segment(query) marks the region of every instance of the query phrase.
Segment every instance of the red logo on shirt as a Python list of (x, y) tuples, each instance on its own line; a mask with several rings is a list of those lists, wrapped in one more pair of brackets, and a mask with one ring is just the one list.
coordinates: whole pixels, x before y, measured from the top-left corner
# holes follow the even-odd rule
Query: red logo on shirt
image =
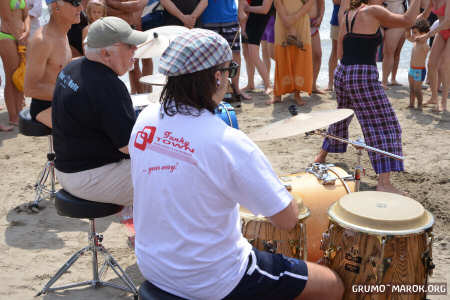
[(143, 128), (143, 130), (137, 132), (135, 140), (134, 145), (137, 149), (144, 151), (147, 145), (147, 144), (151, 144), (153, 141), (156, 130), (156, 127), (152, 126), (147, 126)]

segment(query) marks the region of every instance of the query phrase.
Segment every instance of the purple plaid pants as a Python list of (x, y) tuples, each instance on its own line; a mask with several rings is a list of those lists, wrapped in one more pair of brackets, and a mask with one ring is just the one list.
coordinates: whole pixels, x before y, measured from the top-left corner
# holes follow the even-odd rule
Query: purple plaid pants
[[(353, 109), (362, 129), (365, 141), (367, 145), (398, 155), (402, 156), (401, 132), (401, 128), (397, 118), (383, 88), (378, 80), (378, 71), (376, 66), (372, 65), (344, 65), (340, 64), (335, 71), (334, 80), (335, 90), (338, 104), (338, 108), (346, 108)], [(369, 157), (372, 164), (373, 168), (377, 174), (395, 171), (404, 171), (403, 161), (397, 160), (374, 152), (368, 151)], [(353, 117), (350, 117), (346, 119), (329, 126), (328, 132), (333, 135), (348, 139), (348, 127)], [(322, 149), (328, 152), (339, 153), (344, 153), (347, 149), (347, 144), (339, 142), (335, 140), (326, 138), (323, 143)]]

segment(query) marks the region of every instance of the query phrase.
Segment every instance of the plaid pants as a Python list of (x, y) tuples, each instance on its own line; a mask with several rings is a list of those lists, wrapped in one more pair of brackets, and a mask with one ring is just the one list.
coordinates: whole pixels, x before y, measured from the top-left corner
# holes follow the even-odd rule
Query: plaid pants
[[(338, 104), (338, 108), (346, 108), (353, 109), (362, 129), (365, 141), (367, 145), (398, 155), (402, 156), (401, 132), (401, 128), (397, 118), (383, 88), (378, 80), (378, 71), (376, 66), (372, 65), (349, 65), (347, 66), (340, 64), (335, 71), (334, 82), (337, 100)], [(369, 157), (372, 164), (373, 168), (377, 174), (395, 171), (404, 171), (403, 161), (394, 159), (372, 151), (368, 151)], [(329, 126), (328, 131), (331, 135), (348, 138), (348, 127), (353, 117), (350, 117), (346, 119)], [(348, 144), (339, 142), (333, 139), (326, 138), (323, 143), (322, 149), (328, 152), (339, 153), (345, 152)]]

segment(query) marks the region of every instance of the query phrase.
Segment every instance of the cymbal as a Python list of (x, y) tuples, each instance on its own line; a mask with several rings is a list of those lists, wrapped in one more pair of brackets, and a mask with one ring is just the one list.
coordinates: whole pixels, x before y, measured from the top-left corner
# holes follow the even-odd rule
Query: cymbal
[(144, 107), (154, 103), (158, 103), (159, 101), (160, 96), (161, 92), (155, 92), (151, 93), (147, 93), (131, 95), (130, 94), (133, 105), (133, 107)]
[(146, 84), (159, 86), (163, 86), (166, 84), (167, 78), (166, 76), (158, 73), (158, 74), (149, 75), (141, 77), (139, 81), (142, 83)]
[(158, 34), (154, 35), (155, 34), (149, 34), (147, 41), (137, 46), (134, 56), (134, 58), (143, 59), (161, 56), (164, 51), (166, 50), (170, 43), (169, 38), (162, 34)]
[(164, 26), (158, 27), (144, 31), (149, 35), (147, 41), (137, 46), (134, 57), (142, 59), (156, 57), (161, 56), (165, 50), (169, 46), (170, 42), (178, 36), (190, 30), (183, 26), (169, 25), (171, 26)]
[(352, 109), (337, 109), (335, 110), (317, 111), (309, 113), (300, 113), (292, 117), (269, 124), (249, 134), (249, 137), (254, 141), (263, 141), (288, 137), (297, 135), (318, 129), (326, 127), (332, 124), (347, 118), (354, 114)]

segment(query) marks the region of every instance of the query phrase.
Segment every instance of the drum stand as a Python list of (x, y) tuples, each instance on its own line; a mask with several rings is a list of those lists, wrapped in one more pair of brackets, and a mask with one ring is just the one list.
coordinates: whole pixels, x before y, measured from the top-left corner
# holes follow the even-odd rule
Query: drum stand
[(340, 142), (349, 144), (353, 146), (358, 150), (357, 155), (357, 165), (354, 170), (355, 188), (355, 192), (359, 192), (360, 188), (361, 174), (365, 175), (365, 169), (361, 165), (362, 149), (365, 149), (369, 151), (376, 152), (389, 157), (400, 160), (404, 160), (404, 156), (397, 155), (369, 146), (365, 144), (362, 137), (355, 141), (349, 140), (351, 139), (346, 139), (329, 134), (326, 130), (322, 129), (311, 131), (306, 133), (305, 136), (315, 135), (319, 135), (323, 137), (332, 139), (336, 140)]

